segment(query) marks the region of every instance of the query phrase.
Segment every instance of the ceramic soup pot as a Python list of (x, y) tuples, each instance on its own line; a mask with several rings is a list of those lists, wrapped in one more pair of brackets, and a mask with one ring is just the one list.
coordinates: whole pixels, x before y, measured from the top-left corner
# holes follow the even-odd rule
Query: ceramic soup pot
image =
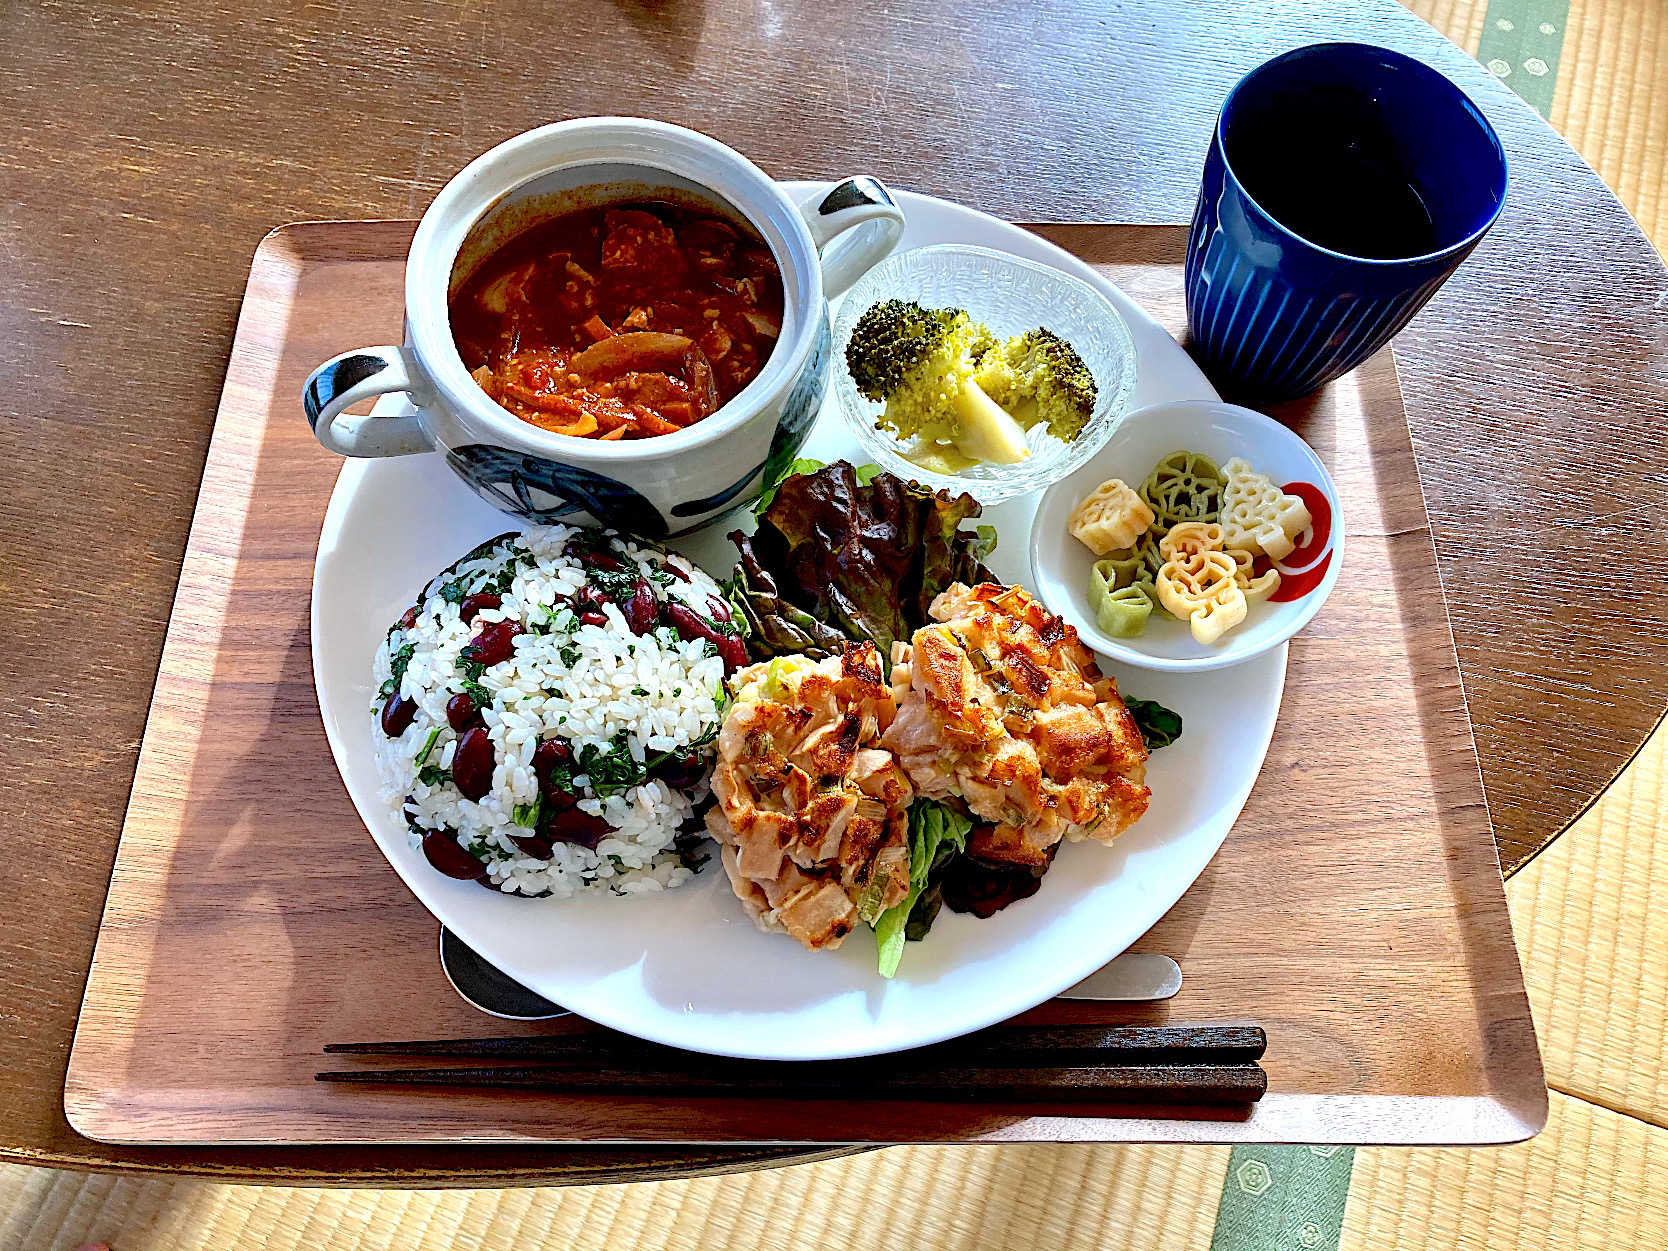
[[(721, 142), (684, 128), (646, 119), (601, 117), (559, 122), (518, 135), (474, 160), (442, 189), (423, 216), (410, 246), (405, 279), (405, 344), (349, 351), (322, 364), (305, 383), (304, 409), (321, 444), (343, 456), (377, 457), (438, 451), (469, 486), (501, 510), (537, 524), (588, 513), (616, 529), (656, 540), (693, 529), (754, 496), (775, 471), (792, 461), (819, 411), (831, 373), (828, 302), (891, 251), (903, 233), (904, 218), (883, 185), (868, 176), (840, 180), (797, 205), (759, 167)], [(530, 226), (572, 209), (645, 200), (668, 200), (747, 222), (774, 254), (784, 286), (783, 320), (777, 344), (756, 377), (715, 413), (673, 434), (613, 442), (554, 433), (525, 422), (490, 399), (466, 369), (450, 330), (448, 299), (491, 253)], [(393, 393), (366, 416), (347, 415), (350, 405)]]

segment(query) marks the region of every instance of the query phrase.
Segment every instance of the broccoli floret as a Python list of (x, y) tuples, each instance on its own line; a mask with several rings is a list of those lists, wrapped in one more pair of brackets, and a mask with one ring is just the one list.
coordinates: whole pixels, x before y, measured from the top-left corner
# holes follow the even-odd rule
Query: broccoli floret
[(956, 407), (980, 359), (996, 341), (987, 329), (959, 309), (930, 309), (913, 302), (892, 298), (868, 309), (854, 327), (846, 353), (847, 365), (861, 394), (887, 405), (880, 422), (903, 438), (919, 438), (933, 443), (956, 440), (962, 424)]
[(901, 384), (905, 374), (939, 349), (951, 329), (968, 318), (965, 312), (955, 309), (928, 309), (910, 301), (891, 299), (870, 307), (856, 323), (846, 353), (847, 365), (860, 392), (872, 401), (885, 402)]
[(1093, 412), (1097, 390), (1094, 378), (1077, 352), (1060, 336), (1041, 328), (999, 343), (985, 326), (960, 309), (933, 309), (895, 298), (870, 307), (855, 325), (845, 356), (853, 379), (862, 395), (887, 405), (877, 424), (904, 439), (920, 440), (912, 458), (925, 467), (946, 469), (964, 460), (1013, 463), (1030, 455), (1023, 430), (1041, 422), (1057, 438), (1068, 442), (1079, 434)]
[(1041, 420), (1052, 435), (1066, 442), (1076, 438), (1092, 415), (1097, 396), (1097, 383), (1084, 361), (1066, 340), (1043, 327), (1009, 339), (984, 355), (975, 376), (978, 385), (1028, 429)]

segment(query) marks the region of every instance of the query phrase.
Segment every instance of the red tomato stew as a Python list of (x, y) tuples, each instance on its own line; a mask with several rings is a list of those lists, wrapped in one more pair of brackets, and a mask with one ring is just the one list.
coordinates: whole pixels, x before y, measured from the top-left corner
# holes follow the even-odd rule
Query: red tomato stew
[(780, 334), (783, 305), (782, 279), (771, 253), (755, 234), (725, 218), (664, 203), (640, 203), (570, 212), (526, 231), (499, 249), (458, 290), (450, 302), (451, 329), (464, 363), (483, 390), (506, 410), (539, 427), (568, 435), (609, 440), (641, 438), (672, 433), (710, 416), (760, 372)]

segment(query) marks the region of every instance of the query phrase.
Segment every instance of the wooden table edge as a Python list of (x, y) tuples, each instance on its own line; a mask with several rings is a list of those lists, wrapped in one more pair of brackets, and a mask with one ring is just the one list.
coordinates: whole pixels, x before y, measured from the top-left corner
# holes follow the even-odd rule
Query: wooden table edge
[(1629, 768), (1636, 762), (1646, 746), (1668, 719), (1668, 708), (1664, 708), (1650, 728), (1611, 775), (1560, 828), (1549, 835), (1531, 852), (1508, 868), (1502, 863), (1501, 869), (1503, 879), (1509, 880), (1525, 869), (1590, 813)]
[[(96, 1159), (47, 1150), (0, 1147), (0, 1163), (128, 1177), (163, 1177), (228, 1184), (289, 1186), (338, 1189), (487, 1189), (595, 1185), (717, 1177), (832, 1160), (879, 1149), (882, 1144), (845, 1144), (808, 1147), (723, 1147), (725, 1158), (686, 1166), (614, 1161), (594, 1169), (563, 1163), (561, 1171), (551, 1170), (547, 1161), (458, 1172), (437, 1163), (365, 1169), (331, 1169), (251, 1160), (247, 1163), (214, 1164), (193, 1159), (186, 1167), (168, 1160)], [(324, 1151), (357, 1151), (363, 1148), (327, 1148), (323, 1147), (211, 1148), (246, 1155), (316, 1155)], [(482, 1149), (478, 1146), (391, 1147), (402, 1152), (462, 1153)], [(524, 1149), (531, 1155), (565, 1150), (548, 1144), (528, 1144)], [(572, 1153), (634, 1150), (638, 1148), (575, 1146)], [(191, 1154), (197, 1147), (156, 1147), (142, 1150)], [(643, 1155), (689, 1149), (643, 1147)]]

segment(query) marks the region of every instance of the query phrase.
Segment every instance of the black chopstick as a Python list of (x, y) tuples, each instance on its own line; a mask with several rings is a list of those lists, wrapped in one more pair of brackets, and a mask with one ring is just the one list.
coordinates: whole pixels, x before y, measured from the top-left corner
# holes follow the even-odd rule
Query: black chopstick
[(540, 1067), (492, 1067), (320, 1072), (316, 1080), (343, 1084), (472, 1087), (510, 1087), (561, 1093), (672, 1097), (706, 1097), (955, 1100), (1050, 1102), (1157, 1100), (1190, 1103), (1250, 1103), (1260, 1099), (1267, 1086), (1266, 1073), (1255, 1064), (1002, 1068), (964, 1068), (850, 1076), (822, 1072), (822, 1064), (797, 1064), (798, 1073), (732, 1073), (726, 1070), (671, 1072), (608, 1069), (586, 1070)]
[(376, 1069), (317, 1073), (317, 1080), (342, 1084), (512, 1087), (571, 1093), (676, 1096), (974, 1099), (1013, 1101), (1157, 1099), (1193, 1103), (1243, 1103), (1256, 1101), (1266, 1089), (1266, 1075), (1256, 1063), (1267, 1049), (1265, 1032), (1253, 1025), (1068, 1026), (1000, 1026), (945, 1043), (881, 1056), (818, 1062), (755, 1061), (709, 1056), (644, 1042), (606, 1030), (564, 1035), (327, 1044), (325, 1052), (350, 1055), (521, 1061), (501, 1066)]
[[(948, 1063), (981, 1061), (988, 1065), (1074, 1067), (1102, 1064), (1216, 1064), (1255, 1063), (1266, 1051), (1266, 1034), (1255, 1025), (1188, 1025), (1132, 1026), (1069, 1025), (1065, 1026), (1000, 1026), (944, 1043), (864, 1060), (829, 1063), (874, 1065), (890, 1069), (919, 1065), (940, 1067)], [(629, 1057), (635, 1064), (666, 1063), (682, 1068), (694, 1060), (714, 1062), (718, 1059), (646, 1042), (608, 1031), (593, 1031), (579, 1034), (327, 1044), (323, 1051), (334, 1054), (500, 1059), (533, 1059), (553, 1063), (592, 1063)], [(752, 1065), (771, 1062), (736, 1061)]]

